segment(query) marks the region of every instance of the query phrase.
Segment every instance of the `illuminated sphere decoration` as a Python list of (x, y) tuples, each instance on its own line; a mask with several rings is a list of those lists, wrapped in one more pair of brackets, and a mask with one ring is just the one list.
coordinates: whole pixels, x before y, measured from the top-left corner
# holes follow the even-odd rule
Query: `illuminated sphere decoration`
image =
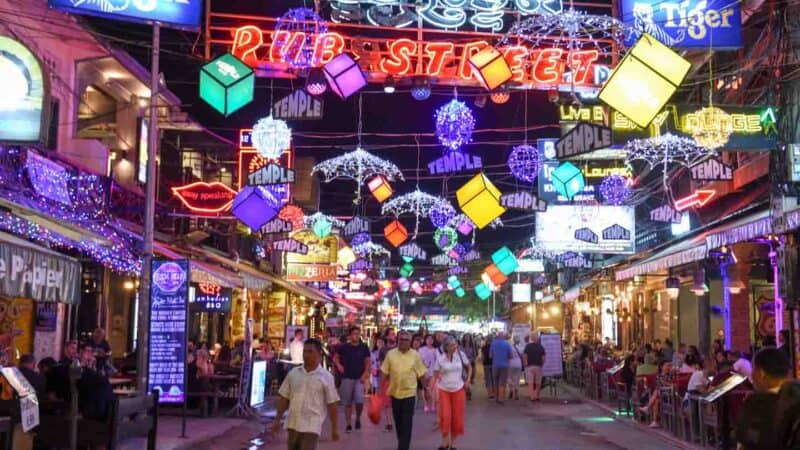
[(436, 203), (431, 209), (429, 213), (429, 218), (432, 224), (437, 228), (445, 227), (457, 213), (455, 209), (448, 203)]
[(315, 60), (315, 44), (318, 36), (328, 32), (327, 23), (317, 14), (312, 9), (300, 7), (290, 9), (279, 18), (276, 23), (273, 36), (303, 36), (303, 39), (292, 39), (287, 43), (285, 39), (278, 43), (273, 43), (281, 46), (281, 53), (285, 62), (295, 69), (304, 69), (316, 66), (320, 62)]
[(490, 94), (490, 98), (492, 102), (499, 105), (504, 104), (510, 99), (510, 94), (508, 90), (504, 89), (498, 89)]
[(454, 247), (457, 243), (458, 236), (456, 231), (450, 227), (443, 227), (437, 229), (434, 233), (434, 242), (437, 247), (442, 251), (446, 252)]
[(421, 101), (427, 100), (431, 94), (431, 88), (429, 80), (425, 77), (415, 77), (412, 82), (411, 93), (412, 97), (416, 100)]
[(310, 95), (317, 96), (321, 95), (325, 93), (328, 87), (326, 78), (322, 70), (318, 68), (315, 68), (310, 71), (308, 76), (306, 80), (306, 90)]
[(366, 232), (359, 232), (352, 236), (349, 244), (353, 247), (359, 247), (372, 241), (370, 233)]
[(292, 133), (285, 121), (273, 119), (271, 116), (257, 121), (252, 130), (252, 141), (253, 145), (261, 156), (268, 159), (277, 159), (286, 151), (290, 148)]
[(439, 108), (435, 114), (435, 131), (440, 143), (449, 150), (454, 151), (458, 151), (462, 145), (470, 142), (475, 125), (475, 121), (471, 109), (463, 102), (453, 99), (448, 103)]
[(733, 132), (733, 117), (721, 109), (712, 106), (702, 108), (691, 115), (691, 119), (687, 118), (685, 127), (688, 133), (692, 135), (698, 145), (713, 150), (717, 149), (724, 146), (728, 143), (730, 136)]
[(630, 181), (629, 178), (619, 175), (609, 175), (603, 179), (599, 187), (600, 193), (606, 203), (612, 205), (621, 205), (630, 197), (631, 193)]
[(509, 155), (507, 163), (512, 175), (519, 180), (531, 183), (535, 181), (542, 166), (542, 158), (538, 149), (534, 146), (525, 144), (514, 147)]

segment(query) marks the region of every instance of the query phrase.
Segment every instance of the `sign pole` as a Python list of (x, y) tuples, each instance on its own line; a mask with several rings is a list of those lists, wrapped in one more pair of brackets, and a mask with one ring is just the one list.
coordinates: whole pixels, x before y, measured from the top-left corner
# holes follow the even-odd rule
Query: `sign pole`
[(153, 256), (154, 223), (156, 188), (156, 163), (157, 147), (159, 143), (158, 126), (159, 59), (160, 47), (160, 25), (157, 21), (153, 23), (153, 40), (151, 61), (150, 106), (150, 117), (148, 135), (148, 158), (146, 170), (144, 230), (143, 234), (142, 275), (140, 285), (140, 297), (138, 313), (137, 360), (137, 385), (139, 393), (146, 393), (147, 389), (149, 350), (148, 334), (149, 330), (151, 281), (152, 273), (151, 260)]

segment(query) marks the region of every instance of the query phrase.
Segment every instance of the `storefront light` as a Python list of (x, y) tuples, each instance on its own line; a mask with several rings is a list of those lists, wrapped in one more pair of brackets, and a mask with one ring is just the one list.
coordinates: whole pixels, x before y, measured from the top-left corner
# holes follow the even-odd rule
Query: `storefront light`
[(675, 277), (668, 277), (665, 285), (667, 294), (671, 300), (677, 299), (679, 295), (681, 283), (679, 279)]
[(728, 287), (729, 292), (734, 295), (739, 294), (743, 291), (746, 287), (742, 281), (740, 280), (736, 280), (729, 282)]
[(126, 290), (132, 290), (135, 288), (135, 284), (133, 280), (125, 280), (123, 284), (123, 288)]
[(553, 305), (550, 309), (550, 313), (554, 316), (558, 315), (560, 314), (560, 310), (558, 306), (557, 305)]
[(709, 292), (709, 288), (706, 283), (705, 276), (705, 269), (698, 269), (694, 275), (694, 279), (692, 287), (692, 291), (695, 295), (700, 296), (704, 295)]

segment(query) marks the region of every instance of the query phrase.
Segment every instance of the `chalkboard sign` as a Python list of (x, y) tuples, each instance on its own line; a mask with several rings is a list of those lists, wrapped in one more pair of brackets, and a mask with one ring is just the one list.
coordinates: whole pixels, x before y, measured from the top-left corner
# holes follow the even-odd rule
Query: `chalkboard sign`
[(151, 261), (152, 277), (150, 300), (149, 341), (150, 345), (148, 369), (148, 391), (155, 389), (160, 391), (159, 402), (164, 403), (181, 403), (185, 400), (186, 339), (189, 274), (189, 260), (165, 261), (155, 259)]
[(540, 337), (540, 343), (544, 348), (546, 353), (544, 366), (542, 367), (543, 376), (559, 376), (563, 375), (562, 356), (562, 343), (560, 334), (542, 334)]

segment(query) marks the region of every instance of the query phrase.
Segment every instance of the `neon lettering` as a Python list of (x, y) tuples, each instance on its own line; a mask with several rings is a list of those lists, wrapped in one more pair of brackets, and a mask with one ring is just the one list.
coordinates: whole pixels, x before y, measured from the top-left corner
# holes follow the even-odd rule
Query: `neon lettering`
[(263, 46), (263, 35), (260, 29), (255, 26), (244, 26), (235, 30), (231, 52), (236, 57), (251, 66), (256, 64), (258, 58), (256, 54), (256, 50)]
[(553, 48), (551, 49), (544, 49), (537, 52), (536, 62), (533, 64), (532, 75), (535, 82), (547, 84), (557, 83), (560, 78), (560, 74), (558, 69), (563, 50), (559, 48)]
[(504, 50), (504, 57), (509, 64), (512, 75), (512, 80), (517, 81), (523, 81), (525, 77), (524, 63), (523, 59), (528, 53), (528, 49), (523, 46), (510, 46)]
[(322, 66), (328, 62), (343, 51), (345, 43), (344, 39), (339, 33), (323, 33), (316, 41), (313, 61), (318, 61)]
[(411, 70), (412, 66), (410, 55), (414, 54), (416, 50), (416, 43), (408, 39), (400, 39), (391, 43), (389, 47), (389, 57), (381, 59), (380, 66), (381, 71), (389, 74), (398, 75), (402, 75), (406, 74)]
[(436, 76), (440, 74), (444, 64), (445, 60), (448, 55), (454, 55), (454, 44), (447, 42), (432, 42), (425, 45), (425, 53), (429, 58), (429, 62), (427, 66), (427, 73), (432, 76)]
[(582, 85), (587, 83), (587, 79), (594, 62), (598, 59), (600, 53), (596, 50), (588, 50), (590, 51), (572, 52), (571, 57), (571, 64), (574, 75), (574, 83), (577, 85)]

